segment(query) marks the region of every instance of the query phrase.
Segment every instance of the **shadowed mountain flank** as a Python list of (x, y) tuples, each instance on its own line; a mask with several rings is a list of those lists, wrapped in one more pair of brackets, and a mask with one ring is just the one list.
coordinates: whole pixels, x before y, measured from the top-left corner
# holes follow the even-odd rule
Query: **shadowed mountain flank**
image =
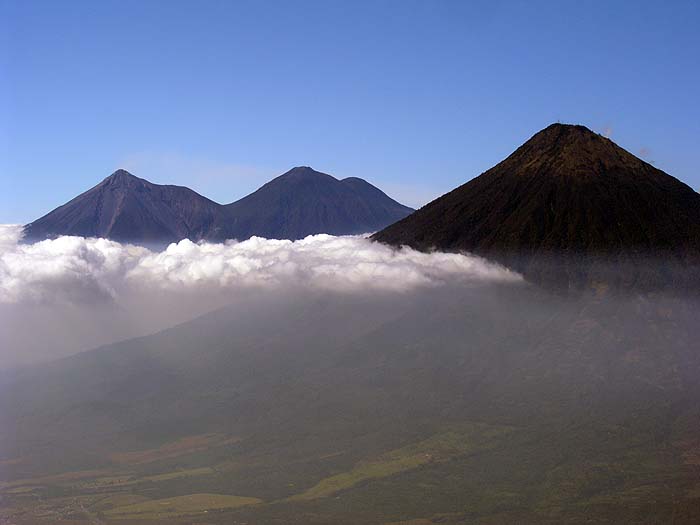
[(94, 187), (25, 227), (25, 235), (28, 240), (37, 240), (64, 235), (107, 238), (122, 242), (158, 242), (203, 237), (215, 222), (222, 219), (220, 205), (185, 187), (153, 184), (120, 169)]
[(396, 202), (377, 188), (359, 178), (337, 179), (327, 174), (316, 171), (309, 167), (296, 167), (269, 182), (253, 193), (225, 207), (227, 221), (220, 231), (212, 232), (213, 237), (234, 238), (245, 238), (255, 235), (266, 237), (297, 239), (316, 233), (325, 233), (337, 235), (373, 232), (410, 214), (413, 210)]
[(355, 178), (340, 180), (307, 167), (298, 167), (269, 182), (255, 192), (232, 204), (220, 205), (185, 187), (152, 184), (123, 170), (118, 170), (94, 187), (25, 227), (25, 239), (32, 241), (66, 235), (106, 238), (122, 242), (145, 243), (166, 243), (188, 238), (195, 241), (204, 240), (246, 239), (254, 235), (272, 238), (299, 239), (311, 234), (326, 233), (338, 235), (367, 233), (378, 230), (406, 216), (414, 210), (398, 203), (364, 180)]

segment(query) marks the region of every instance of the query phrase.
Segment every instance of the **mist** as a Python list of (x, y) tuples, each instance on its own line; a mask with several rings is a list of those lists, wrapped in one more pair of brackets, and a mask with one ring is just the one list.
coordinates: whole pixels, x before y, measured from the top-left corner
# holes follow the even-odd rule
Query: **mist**
[[(537, 286), (502, 267), (469, 255), (392, 249), (362, 237), (311, 236), (296, 242), (256, 238), (220, 244), (180, 242), (159, 250), (71, 236), (24, 245), (16, 227), (4, 229), (0, 262), (0, 344), (4, 369), (0, 374), (0, 482), (9, 482), (3, 496), (31, 507), (37, 500), (21, 499), (29, 486), (67, 516), (82, 515), (73, 498), (47, 499), (52, 494), (106, 493), (101, 481), (128, 477), (126, 490), (152, 497), (206, 493), (252, 495), (275, 504), (233, 509), (213, 523), (250, 522), (275, 523), (304, 511), (312, 501), (333, 523), (338, 512), (336, 492), (310, 501), (304, 499), (341, 473), (353, 473), (340, 497), (401, 499), (440, 512), (425, 484), (455, 480), (454, 502), (473, 494), (476, 502), (489, 501), (495, 486), (534, 505), (576, 480), (566, 499), (588, 504), (588, 494), (654, 485), (662, 495), (670, 475), (682, 492), (697, 486), (697, 472), (682, 462), (696, 451), (700, 368), (697, 341), (700, 310), (697, 296), (601, 285), (567, 294)], [(356, 523), (362, 504), (347, 506), (345, 523)], [(367, 469), (383, 462), (402, 471)], [(184, 477), (188, 468), (209, 473)], [(86, 477), (67, 482), (62, 473)], [(622, 264), (613, 270), (624, 275), (630, 268)]]
[(421, 290), (454, 286), (482, 286), (488, 283), (523, 283), (518, 274), (474, 256), (443, 253), (423, 253), (407, 248), (396, 250), (359, 236), (314, 235), (298, 241), (276, 240), (254, 237), (243, 242), (199, 243), (183, 240), (159, 251), (103, 239), (75, 237), (61, 237), (32, 244), (22, 243), (22, 227), (17, 225), (0, 225), (0, 368), (9, 368), (62, 357), (115, 341), (156, 332), (224, 306), (252, 309), (256, 303), (329, 293), (351, 296), (404, 296)]

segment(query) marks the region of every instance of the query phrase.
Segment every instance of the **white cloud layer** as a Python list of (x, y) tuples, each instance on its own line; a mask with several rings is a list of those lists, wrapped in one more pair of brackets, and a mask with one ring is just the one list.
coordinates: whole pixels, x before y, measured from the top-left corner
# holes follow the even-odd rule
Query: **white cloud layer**
[(156, 332), (224, 306), (248, 311), (272, 301), (303, 306), (305, 302), (328, 293), (365, 295), (392, 294), (402, 303), (426, 288), (520, 281), (518, 275), (476, 257), (441, 253), (425, 254), (408, 249), (394, 250), (361, 237), (312, 236), (296, 242), (255, 238), (239, 243), (213, 244), (182, 241), (159, 252), (102, 239), (64, 237), (32, 244), (21, 244), (21, 226), (0, 226), (0, 369), (57, 358), (120, 340)]
[(314, 235), (298, 241), (274, 240), (254, 237), (246, 241), (221, 244), (199, 243), (183, 240), (159, 252), (103, 239), (64, 237), (32, 244), (20, 244), (21, 226), (0, 226), (0, 302), (45, 304), (90, 302), (110, 300), (119, 302), (120, 296), (127, 293), (162, 291), (184, 292), (223, 289), (233, 291), (261, 288), (269, 290), (303, 288), (344, 292), (388, 291), (397, 292), (408, 291), (424, 286), (437, 286), (453, 281), (468, 282), (519, 281), (519, 275), (477, 257), (436, 252), (427, 254), (409, 249), (395, 250), (359, 236), (335, 237), (327, 235)]

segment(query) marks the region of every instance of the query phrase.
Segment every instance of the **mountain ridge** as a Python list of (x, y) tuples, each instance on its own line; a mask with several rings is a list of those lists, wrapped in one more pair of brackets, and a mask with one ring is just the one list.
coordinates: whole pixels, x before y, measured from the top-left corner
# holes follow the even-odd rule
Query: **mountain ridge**
[(358, 191), (356, 182), (348, 182), (305, 166), (296, 167), (266, 183), (257, 191), (233, 203), (225, 205), (227, 216), (233, 220), (216, 235), (220, 238), (231, 237), (234, 232), (244, 237), (255, 235), (267, 237), (279, 234), (285, 238), (296, 239), (315, 233), (321, 233), (313, 226), (322, 222), (325, 226), (325, 233), (337, 235), (346, 234), (357, 234), (375, 231), (409, 214), (413, 210), (394, 201), (378, 189), (365, 181), (363, 182), (375, 190), (368, 194), (366, 186)]
[[(376, 231), (413, 211), (395, 201), (375, 187), (361, 179), (351, 182), (345, 182), (306, 166), (294, 168), (270, 181), (248, 196), (229, 204), (219, 204), (183, 186), (154, 184), (122, 169), (117, 170), (98, 184), (26, 226), (24, 230), (26, 240), (32, 241), (64, 235), (103, 237), (123, 242), (145, 243), (174, 242), (182, 239), (219, 241), (234, 238), (240, 240), (256, 235), (268, 237), (298, 239), (315, 233), (356, 234)], [(312, 190), (319, 195), (305, 195)]]
[(183, 186), (153, 184), (122, 169), (118, 169), (95, 186), (84, 192), (40, 218), (25, 226), (25, 237), (30, 241), (62, 235), (75, 235), (87, 237), (103, 237), (122, 242), (132, 242), (136, 240), (148, 242), (202, 235), (219, 213), (218, 209), (220, 205)]

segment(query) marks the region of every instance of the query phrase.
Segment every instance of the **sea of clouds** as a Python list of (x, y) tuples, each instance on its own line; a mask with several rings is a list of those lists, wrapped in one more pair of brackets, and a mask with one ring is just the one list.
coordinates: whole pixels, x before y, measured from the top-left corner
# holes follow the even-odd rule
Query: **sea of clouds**
[(469, 282), (518, 281), (519, 275), (475, 256), (437, 252), (423, 253), (407, 248), (396, 250), (360, 236), (315, 235), (296, 241), (267, 239), (255, 237), (245, 241), (216, 244), (182, 240), (157, 253), (142, 247), (102, 239), (75, 237), (63, 237), (31, 244), (21, 244), (21, 226), (0, 226), (0, 303), (75, 303), (107, 300), (118, 302), (121, 294), (156, 290), (193, 291), (216, 288), (230, 290), (260, 288), (307, 287), (341, 292), (392, 291), (409, 291), (421, 286), (437, 286), (454, 281)]
[(21, 242), (22, 226), (2, 225), (0, 231), (0, 368), (66, 355), (117, 340), (153, 332), (193, 318), (213, 309), (237, 302), (244, 306), (262, 296), (317, 293), (364, 294), (407, 294), (426, 288), (458, 284), (468, 286), (522, 281), (518, 274), (474, 256), (436, 252), (424, 253), (407, 248), (393, 249), (360, 236), (315, 235), (296, 241), (254, 238), (241, 242), (199, 243), (183, 240), (159, 251), (103, 239), (75, 237), (62, 237), (30, 244)]

